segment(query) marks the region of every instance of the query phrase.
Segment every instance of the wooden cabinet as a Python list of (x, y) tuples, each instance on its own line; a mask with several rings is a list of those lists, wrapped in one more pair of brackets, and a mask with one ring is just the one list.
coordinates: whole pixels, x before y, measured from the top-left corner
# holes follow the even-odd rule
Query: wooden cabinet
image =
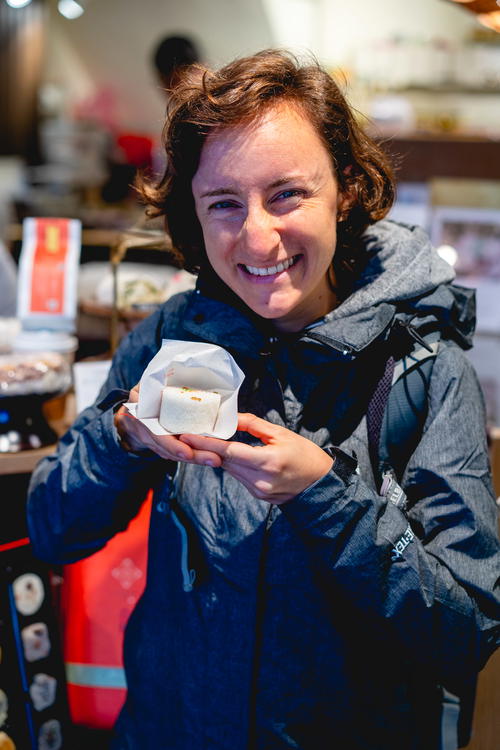
[(398, 181), (413, 182), (424, 182), (436, 177), (468, 179), (500, 180), (500, 140), (477, 138), (434, 136), (415, 136), (406, 138), (396, 137), (384, 141), (382, 145), (392, 158), (397, 168), (396, 175)]

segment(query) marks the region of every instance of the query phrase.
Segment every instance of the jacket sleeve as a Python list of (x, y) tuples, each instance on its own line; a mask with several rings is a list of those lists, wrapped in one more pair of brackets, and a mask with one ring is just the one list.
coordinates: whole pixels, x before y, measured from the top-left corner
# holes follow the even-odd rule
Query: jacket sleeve
[(500, 640), (500, 560), (496, 506), (493, 492), (486, 439), (483, 400), (473, 368), (460, 350), (446, 345), (435, 360), (429, 393), (429, 414), (422, 438), (409, 463), (403, 481), (408, 500), (405, 510), (379, 496), (355, 473), (332, 469), (324, 478), (282, 507), (282, 511), (302, 536), (326, 573), (369, 621), (374, 618), (392, 630), (394, 638), (413, 659), (433, 673), (436, 679), (451, 690), (479, 671)]
[(123, 389), (122, 402), (130, 389), (137, 384), (144, 368), (155, 352), (148, 334), (154, 321), (147, 325), (137, 329), (121, 344), (115, 356), (107, 379), (95, 404), (82, 412), (69, 430), (59, 441), (56, 453), (45, 458), (38, 464), (32, 476), (28, 493), (27, 514), (28, 530), (34, 553), (42, 559), (54, 563), (72, 562), (87, 556), (102, 548), (113, 535), (126, 527), (139, 508), (154, 480), (155, 472), (166, 468), (166, 462), (155, 456), (140, 456), (127, 453), (120, 447), (114, 423), (114, 405), (101, 409), (98, 404), (114, 389)]

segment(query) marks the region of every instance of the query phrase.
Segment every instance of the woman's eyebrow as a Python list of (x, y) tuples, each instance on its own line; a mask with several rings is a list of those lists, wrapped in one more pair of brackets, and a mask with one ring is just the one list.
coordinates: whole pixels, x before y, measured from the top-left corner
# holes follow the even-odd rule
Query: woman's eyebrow
[[(205, 191), (199, 195), (201, 198), (206, 197), (214, 197), (224, 195), (237, 195), (238, 191), (232, 187), (219, 187), (212, 190)], [(293, 174), (295, 175), (284, 176), (270, 183), (267, 187), (269, 189), (279, 187), (299, 179), (303, 179), (302, 175)]]
[(220, 187), (209, 191), (206, 191), (200, 194), (200, 198), (207, 197), (212, 197), (224, 195), (237, 195), (237, 191), (233, 188), (227, 187)]
[(269, 184), (268, 188), (276, 188), (303, 178), (302, 176), (297, 174), (287, 175), (280, 178), (276, 180)]

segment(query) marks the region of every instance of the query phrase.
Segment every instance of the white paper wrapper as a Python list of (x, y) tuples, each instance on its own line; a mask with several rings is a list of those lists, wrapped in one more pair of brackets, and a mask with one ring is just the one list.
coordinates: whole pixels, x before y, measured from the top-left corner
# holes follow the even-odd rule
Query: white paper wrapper
[(230, 354), (222, 348), (212, 344), (165, 339), (160, 350), (150, 362), (143, 374), (140, 381), (139, 401), (135, 403), (130, 402), (125, 404), (129, 411), (141, 421), (154, 435), (166, 435), (171, 434), (161, 426), (158, 420), (160, 410), (162, 391), (165, 386), (183, 386), (206, 390), (216, 391), (221, 397), (221, 404), (213, 432), (204, 434), (223, 439), (227, 439), (233, 435), (237, 428), (237, 402), (238, 392), (245, 376)]

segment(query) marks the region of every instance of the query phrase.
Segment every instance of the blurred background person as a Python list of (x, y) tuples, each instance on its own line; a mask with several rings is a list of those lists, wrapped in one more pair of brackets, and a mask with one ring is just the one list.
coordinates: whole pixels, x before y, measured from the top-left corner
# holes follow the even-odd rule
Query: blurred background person
[(179, 79), (179, 72), (187, 66), (200, 62), (201, 56), (197, 43), (190, 37), (173, 35), (165, 37), (159, 42), (154, 51), (152, 58), (153, 64), (163, 88), (167, 91), (175, 86)]
[[(186, 67), (201, 62), (201, 55), (198, 45), (191, 37), (180, 35), (170, 35), (161, 39), (153, 50), (152, 59), (153, 67), (161, 88), (168, 101), (170, 92), (178, 82), (180, 74)], [(152, 171), (157, 174), (162, 174), (165, 167), (165, 154), (159, 138), (157, 139), (152, 150)]]

